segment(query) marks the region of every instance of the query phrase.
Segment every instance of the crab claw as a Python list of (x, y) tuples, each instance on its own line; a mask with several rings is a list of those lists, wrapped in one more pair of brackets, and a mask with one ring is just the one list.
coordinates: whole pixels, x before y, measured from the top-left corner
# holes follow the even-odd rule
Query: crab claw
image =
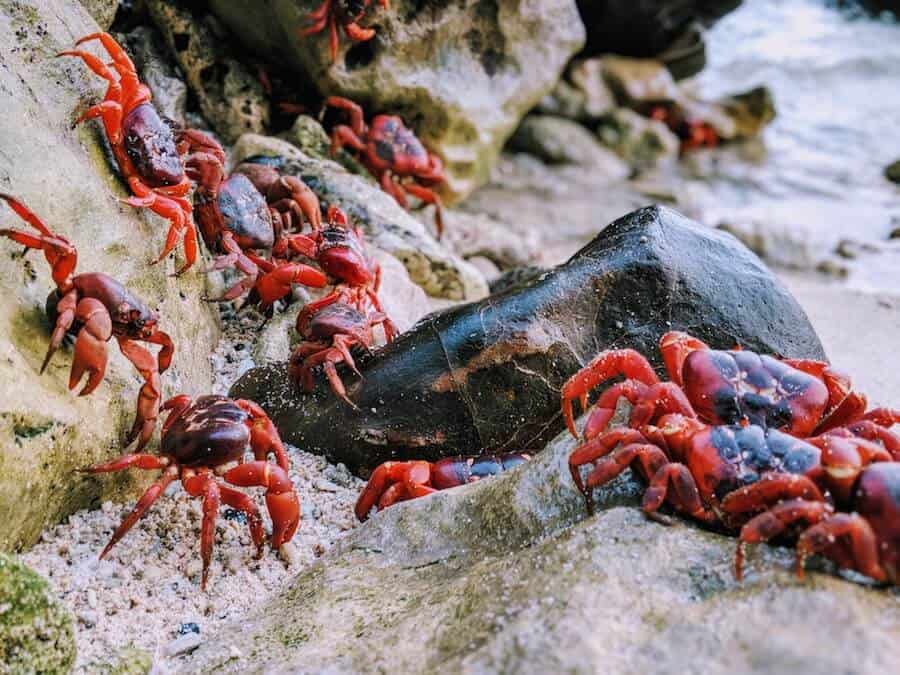
[(287, 472), (283, 469), (266, 461), (258, 460), (242, 464), (226, 472), (224, 479), (229, 483), (243, 487), (262, 486), (267, 488), (266, 497), (266, 504), (273, 523), (271, 546), (276, 549), (292, 539), (299, 525), (300, 519), (300, 508), (299, 499)]
[(112, 335), (112, 323), (109, 313), (101, 302), (93, 298), (84, 298), (77, 304), (76, 319), (83, 324), (75, 343), (74, 356), (68, 387), (71, 391), (77, 386), (85, 373), (89, 374), (88, 380), (78, 396), (85, 396), (93, 392), (103, 379), (107, 362), (107, 352), (106, 343)]
[(307, 286), (320, 288), (327, 285), (328, 279), (322, 272), (312, 267), (297, 263), (287, 263), (277, 267), (272, 271), (259, 278), (255, 287), (263, 306), (268, 306), (289, 294), (293, 283), (299, 283)]
[(432, 464), (426, 461), (408, 461), (406, 462), (385, 462), (376, 468), (359, 497), (355, 506), (355, 514), (358, 520), (365, 521), (373, 507), (378, 504), (380, 510), (398, 501), (415, 496), (429, 494), (435, 490), (430, 487), (432, 468)]

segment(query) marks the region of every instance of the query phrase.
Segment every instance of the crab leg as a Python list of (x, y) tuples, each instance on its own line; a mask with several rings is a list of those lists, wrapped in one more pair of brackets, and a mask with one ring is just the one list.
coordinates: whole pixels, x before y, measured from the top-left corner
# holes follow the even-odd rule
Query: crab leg
[(828, 516), (832, 511), (829, 505), (821, 501), (811, 501), (803, 499), (793, 499), (776, 504), (768, 510), (756, 516), (745, 524), (741, 530), (735, 554), (734, 567), (735, 579), (739, 581), (743, 578), (743, 564), (745, 557), (745, 545), (763, 543), (783, 534), (790, 527), (798, 522), (805, 522), (809, 525), (816, 524)]
[[(381, 509), (399, 500), (399, 495), (395, 497), (387, 497), (390, 488), (396, 484), (425, 487), (434, 492), (429, 486), (431, 482), (431, 463), (424, 461), (408, 461), (406, 462), (387, 462), (380, 465), (374, 470), (368, 482), (358, 498), (355, 507), (355, 513), (359, 521), (366, 520), (371, 509), (378, 503)], [(380, 501), (385, 501), (383, 507)]]
[(711, 523), (716, 521), (715, 514), (707, 510), (702, 501), (695, 480), (687, 467), (680, 463), (670, 463), (662, 466), (650, 480), (650, 484), (644, 496), (642, 503), (642, 508), (649, 517), (658, 519), (656, 512), (668, 498), (673, 507), (702, 522)]
[(256, 558), (262, 558), (265, 540), (265, 534), (262, 519), (258, 508), (252, 498), (248, 495), (223, 484), (217, 484), (223, 502), (229, 506), (245, 514), (252, 541), (257, 550)]
[(69, 293), (65, 294), (57, 304), (57, 310), (58, 316), (45, 357), (40, 369), (40, 374), (43, 374), (52, 357), (64, 339), (65, 335), (74, 323), (76, 309), (78, 302), (78, 297), (77, 290), (73, 288)]
[(620, 375), (630, 379), (635, 379), (647, 385), (658, 384), (659, 380), (651, 365), (643, 356), (633, 349), (604, 351), (576, 373), (563, 385), (561, 398), (563, 414), (570, 433), (577, 438), (572, 404), (575, 399), (580, 401), (582, 409), (587, 409), (588, 392), (607, 380)]
[(293, 283), (299, 283), (303, 285), (319, 288), (326, 286), (328, 282), (327, 277), (320, 271), (312, 267), (298, 263), (287, 263), (278, 266), (272, 271), (259, 278), (256, 285), (256, 289), (260, 297), (261, 304), (266, 307), (289, 294)]
[(157, 355), (158, 370), (161, 374), (169, 368), (174, 352), (174, 345), (169, 335), (163, 331), (156, 329), (151, 336), (141, 338), (141, 340), (148, 343), (160, 345), (162, 347)]
[(797, 573), (799, 578), (803, 579), (805, 559), (812, 554), (822, 552), (831, 547), (839, 537), (848, 537), (855, 570), (877, 581), (884, 582), (888, 578), (879, 562), (877, 537), (868, 522), (861, 515), (838, 513), (805, 531), (798, 539), (797, 548)]
[(201, 473), (194, 473), (190, 470), (186, 470), (182, 478), (182, 484), (189, 495), (197, 497), (203, 496), (201, 534), (201, 547), (202, 567), (201, 590), (205, 590), (213, 551), (215, 535), (215, 526), (221, 499), (219, 486), (206, 469)]
[(684, 362), (688, 355), (694, 351), (701, 350), (705, 351), (711, 349), (706, 343), (686, 333), (679, 331), (669, 331), (662, 336), (659, 349), (670, 380), (680, 387), (683, 383), (681, 374)]
[(133, 341), (122, 337), (117, 337), (118, 342), (121, 352), (137, 369), (145, 381), (138, 394), (137, 405), (134, 424), (126, 439), (125, 446), (129, 445), (137, 438), (136, 451), (140, 451), (149, 441), (154, 431), (159, 414), (161, 397), (161, 382), (156, 358), (147, 350)]
[(321, 210), (318, 198), (315, 193), (304, 183), (295, 177), (291, 176), (283, 176), (269, 189), (267, 197), (271, 200), (270, 206), (281, 213), (290, 212), (296, 219), (298, 228), (302, 228), (304, 220), (309, 223), (312, 230), (317, 231), (321, 229)]
[(406, 191), (419, 199), (423, 202), (435, 205), (435, 219), (437, 234), (437, 239), (440, 241), (442, 237), (444, 228), (442, 210), (443, 206), (440, 198), (432, 189), (413, 183), (408, 183), (403, 186)]
[(98, 558), (103, 559), (113, 547), (149, 509), (152, 505), (178, 475), (178, 466), (169, 466), (156, 482), (151, 485), (137, 502), (132, 511), (123, 520)]
[(816, 484), (809, 478), (803, 475), (783, 473), (767, 473), (757, 482), (734, 491), (727, 495), (722, 501), (721, 508), (727, 515), (736, 516), (757, 512), (771, 505), (783, 501), (798, 499), (809, 501), (825, 502), (825, 498)]
[(594, 462), (612, 452), (615, 447), (621, 444), (635, 444), (646, 443), (646, 439), (638, 430), (626, 428), (616, 428), (592, 439), (586, 443), (576, 448), (569, 457), (569, 467), (571, 475), (576, 486), (582, 493), (588, 503), (588, 511), (592, 508), (589, 491), (585, 487), (580, 471), (580, 467)]

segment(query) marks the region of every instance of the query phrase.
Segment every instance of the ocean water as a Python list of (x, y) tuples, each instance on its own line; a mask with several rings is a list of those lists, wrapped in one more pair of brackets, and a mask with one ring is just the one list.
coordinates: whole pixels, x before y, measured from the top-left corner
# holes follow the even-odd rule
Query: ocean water
[(890, 232), (900, 228), (900, 187), (887, 181), (882, 173), (887, 165), (900, 158), (900, 24), (889, 14), (874, 17), (831, 7), (821, 0), (745, 0), (742, 7), (719, 22), (708, 34), (708, 66), (692, 83), (703, 97), (713, 97), (763, 84), (772, 89), (778, 114), (760, 140), (727, 149), (699, 153), (689, 159), (685, 190), (688, 211), (711, 225), (727, 225), (776, 264), (803, 269), (825, 269), (844, 275), (849, 283), (861, 287), (900, 291), (900, 239), (889, 241)]

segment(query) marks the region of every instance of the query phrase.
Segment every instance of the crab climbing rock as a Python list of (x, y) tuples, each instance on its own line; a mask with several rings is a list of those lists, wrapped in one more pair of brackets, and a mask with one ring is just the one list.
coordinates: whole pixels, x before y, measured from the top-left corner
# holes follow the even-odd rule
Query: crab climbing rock
[[(373, 29), (360, 26), (359, 22), (364, 18), (373, 0), (323, 0), (322, 4), (314, 11), (310, 13), (309, 18), (311, 25), (300, 32), (303, 37), (322, 32), (327, 26), (329, 33), (329, 46), (331, 59), (333, 63), (337, 60), (338, 41), (338, 25), (353, 42), (364, 42), (373, 39), (376, 33)], [(385, 9), (389, 9), (389, 0), (378, 0), (378, 4)]]
[(325, 108), (331, 107), (344, 111), (349, 117), (350, 125), (336, 125), (332, 131), (332, 155), (336, 154), (342, 147), (349, 147), (357, 152), (362, 163), (379, 183), (384, 191), (393, 196), (401, 207), (408, 208), (407, 193), (425, 202), (435, 205), (435, 221), (439, 240), (443, 234), (442, 204), (440, 198), (432, 188), (445, 181), (443, 164), (438, 156), (428, 151), (411, 130), (405, 126), (401, 118), (395, 115), (377, 114), (368, 125), (364, 119), (362, 108), (354, 102), (344, 98), (332, 96), (325, 100)]
[(61, 52), (58, 56), (80, 57), (92, 71), (107, 81), (108, 87), (104, 101), (90, 107), (75, 123), (100, 117), (119, 169), (134, 195), (123, 201), (135, 207), (146, 207), (169, 220), (170, 224), (163, 251), (154, 262), (159, 262), (169, 254), (183, 237), (186, 263), (177, 273), (182, 273), (192, 266), (197, 257), (197, 235), (192, 219), (192, 207), (186, 196), (191, 188), (191, 182), (185, 172), (173, 130), (161, 118), (151, 103), (151, 90), (138, 79), (134, 64), (119, 44), (107, 33), (94, 33), (77, 40), (76, 46), (98, 39), (113, 61), (108, 65), (101, 59), (87, 51), (75, 50)]
[[(205, 589), (214, 545), (216, 515), (222, 502), (246, 515), (251, 537), (258, 556), (262, 555), (265, 536), (262, 519), (257, 506), (249, 495), (230, 486), (266, 487), (266, 504), (273, 526), (271, 545), (276, 549), (291, 540), (299, 525), (300, 517), (299, 499), (288, 474), (288, 456), (277, 432), (265, 413), (253, 402), (216, 396), (203, 396), (194, 401), (188, 395), (179, 395), (166, 401), (162, 407), (169, 412), (162, 431), (160, 454), (128, 454), (110, 462), (85, 469), (89, 473), (109, 473), (127, 469), (162, 470), (162, 474), (146, 491), (116, 530), (99, 557), (104, 558), (113, 547), (149, 509), (170, 483), (177, 479), (190, 496), (203, 498), (203, 518), (201, 528), (201, 554), (203, 563), (201, 587)], [(244, 454), (249, 443), (255, 461), (244, 462)], [(276, 465), (268, 461), (269, 455), (275, 455)]]
[[(68, 387), (73, 390), (87, 373), (88, 380), (79, 395), (87, 395), (94, 391), (104, 377), (107, 361), (106, 343), (114, 336), (122, 353), (135, 366), (145, 381), (138, 395), (136, 418), (126, 444), (138, 439), (138, 450), (150, 440), (158, 417), (161, 394), (160, 374), (169, 367), (174, 353), (174, 346), (169, 336), (158, 328), (158, 316), (120, 283), (102, 272), (75, 274), (77, 251), (68, 240), (54, 233), (20, 201), (10, 195), (0, 194), (18, 216), (37, 230), (37, 234), (15, 229), (1, 229), (0, 234), (30, 249), (42, 250), (51, 268), (51, 275), (57, 287), (47, 299), (47, 313), (54, 326), (49, 347), (41, 369), (42, 374), (67, 333), (77, 334)], [(160, 345), (161, 349), (156, 357), (137, 342), (145, 342)]]

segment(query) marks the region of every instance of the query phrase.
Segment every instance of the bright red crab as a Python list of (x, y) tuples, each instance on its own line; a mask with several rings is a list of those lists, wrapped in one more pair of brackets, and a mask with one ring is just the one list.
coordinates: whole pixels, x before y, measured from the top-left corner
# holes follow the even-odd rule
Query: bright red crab
[[(0, 229), (0, 234), (30, 249), (42, 250), (51, 268), (52, 277), (57, 287), (47, 299), (47, 313), (54, 326), (49, 347), (41, 369), (42, 374), (68, 332), (76, 335), (73, 361), (68, 385), (70, 390), (75, 388), (86, 372), (89, 378), (79, 395), (87, 395), (94, 391), (104, 377), (107, 361), (107, 342), (114, 336), (121, 351), (145, 379), (138, 396), (136, 418), (126, 444), (138, 439), (138, 450), (148, 442), (156, 425), (161, 397), (160, 374), (169, 367), (174, 353), (174, 346), (169, 336), (158, 328), (158, 316), (116, 280), (103, 273), (74, 274), (77, 262), (77, 250), (64, 238), (55, 234), (21, 202), (10, 195), (0, 194), (17, 215), (37, 230), (39, 234), (13, 229)], [(156, 358), (146, 349), (139, 345), (138, 341), (160, 345), (161, 349)]]
[(192, 208), (186, 197), (192, 186), (183, 166), (174, 134), (170, 126), (162, 120), (151, 102), (150, 89), (138, 79), (134, 64), (119, 44), (107, 33), (94, 33), (79, 39), (75, 46), (98, 39), (112, 59), (112, 70), (100, 59), (87, 51), (75, 50), (62, 52), (58, 55), (80, 57), (90, 69), (109, 83), (103, 102), (90, 107), (75, 123), (100, 117), (117, 163), (134, 196), (123, 201), (135, 207), (146, 207), (170, 221), (170, 225), (163, 252), (153, 263), (163, 260), (183, 238), (186, 263), (176, 274), (181, 274), (194, 264), (197, 254), (196, 232), (191, 218)]
[[(853, 568), (883, 581), (885, 572), (871, 564), (878, 559), (878, 549), (858, 542), (866, 535), (865, 516), (848, 518), (846, 514), (833, 515), (834, 508), (825, 496), (833, 498), (839, 508), (858, 508), (866, 502), (869, 515), (898, 513), (898, 500), (889, 482), (876, 492), (866, 493), (870, 502), (860, 501), (860, 486), (868, 484), (870, 473), (878, 477), (882, 472), (873, 461), (895, 467), (896, 459), (882, 445), (858, 436), (846, 428), (832, 430), (816, 437), (803, 439), (750, 423), (712, 426), (680, 414), (665, 414), (654, 424), (646, 424), (637, 429), (625, 427), (608, 430), (574, 450), (568, 461), (573, 478), (591, 510), (590, 490), (603, 486), (631, 467), (648, 485), (641, 505), (647, 515), (658, 518), (657, 512), (664, 504), (705, 524), (740, 533), (740, 543), (765, 541), (801, 527), (814, 526), (798, 543), (801, 558), (811, 552), (824, 552), (843, 566)], [(877, 524), (884, 536), (893, 537), (891, 556), (897, 554), (898, 521), (884, 518), (885, 525)], [(848, 536), (851, 546), (829, 546), (827, 535)], [(740, 544), (735, 559), (735, 573), (740, 578), (743, 550)], [(580, 467), (592, 465), (586, 479), (581, 478)]]
[[(316, 231), (320, 226), (320, 209), (318, 200), (313, 192), (296, 178), (278, 176), (274, 169), (262, 167), (276, 173), (274, 179), (265, 183), (266, 192), (262, 194), (255, 183), (246, 174), (236, 172), (226, 178), (224, 151), (217, 141), (198, 130), (187, 130), (181, 134), (181, 143), (190, 153), (185, 162), (188, 176), (198, 184), (194, 197), (198, 224), (205, 243), (213, 253), (219, 254), (211, 269), (236, 268), (245, 276), (216, 300), (233, 300), (255, 287), (265, 307), (283, 295), (272, 298), (267, 290), (270, 283), (259, 280), (259, 259), (251, 251), (265, 251), (281, 258), (293, 250), (311, 254), (311, 240), (304, 235), (288, 233), (288, 229), (292, 223), (302, 226), (304, 216)], [(293, 282), (315, 287), (326, 286), (327, 278), (321, 272), (307, 265), (292, 263), (279, 265), (279, 278), (285, 278), (287, 295)], [(265, 273), (276, 269), (264, 265)]]
[(882, 408), (866, 411), (867, 399), (863, 394), (853, 391), (848, 377), (834, 370), (824, 361), (779, 359), (745, 350), (714, 350), (698, 339), (679, 331), (670, 331), (660, 339), (660, 351), (671, 381), (661, 382), (648, 361), (633, 349), (611, 350), (600, 354), (566, 382), (562, 390), (562, 409), (569, 430), (576, 436), (572, 402), (579, 399), (585, 409), (589, 391), (607, 381), (619, 376), (627, 378), (603, 392), (590, 414), (585, 429), (585, 438), (590, 439), (606, 428), (620, 396), (624, 396), (633, 406), (629, 424), (634, 427), (649, 423), (667, 413), (679, 413), (712, 424), (728, 424), (746, 421), (802, 437), (823, 433), (830, 429), (855, 424), (866, 428), (868, 433), (891, 449), (900, 448), (900, 437), (888, 428), (900, 420), (900, 411)]
[(472, 457), (461, 456), (444, 458), (433, 463), (425, 461), (386, 462), (377, 467), (357, 500), (354, 512), (360, 521), (365, 521), (373, 507), (377, 505), (380, 511), (398, 502), (414, 499), (442, 490), (477, 481), (509, 470), (529, 460), (530, 456), (526, 454), (504, 454)]
[(305, 391), (312, 391), (314, 386), (313, 369), (321, 364), (335, 394), (350, 405), (356, 407), (347, 396), (346, 390), (336, 368), (337, 364), (343, 362), (361, 377), (352, 355), (352, 350), (357, 347), (369, 352), (374, 343), (373, 326), (386, 323), (387, 317), (382, 313), (363, 314), (353, 306), (341, 301), (336, 301), (311, 314), (300, 313), (296, 327), (303, 340), (291, 355), (289, 366), (289, 378)]
[(707, 122), (700, 120), (691, 120), (673, 106), (656, 105), (649, 110), (648, 117), (663, 122), (681, 140), (680, 149), (682, 153), (699, 148), (713, 148), (719, 144), (719, 135), (715, 128)]
[[(329, 30), (330, 48), (330, 55), (333, 63), (337, 60), (338, 40), (337, 28), (339, 24), (346, 35), (354, 42), (363, 42), (373, 39), (376, 33), (373, 29), (360, 27), (359, 23), (364, 17), (373, 0), (324, 0), (318, 9), (312, 12), (308, 17), (312, 24), (300, 33), (303, 37), (319, 33), (327, 26)], [(378, 0), (379, 5), (385, 9), (389, 9), (389, 0)]]
[(325, 103), (326, 108), (333, 107), (344, 111), (349, 115), (350, 125), (336, 125), (332, 131), (332, 154), (336, 154), (340, 148), (347, 146), (359, 153), (359, 160), (379, 182), (383, 190), (392, 196), (404, 209), (408, 209), (407, 192), (425, 203), (435, 204), (435, 218), (438, 239), (443, 234), (442, 202), (432, 188), (445, 180), (442, 161), (434, 154), (429, 152), (411, 130), (407, 128), (399, 116), (379, 114), (367, 126), (361, 107), (348, 99), (337, 97), (328, 97)]
[[(203, 518), (201, 528), (201, 553), (203, 564), (201, 587), (205, 589), (214, 545), (216, 516), (221, 502), (245, 514), (258, 557), (262, 555), (265, 536), (260, 512), (250, 496), (229, 486), (265, 487), (267, 508), (273, 524), (271, 546), (275, 549), (290, 541), (299, 526), (300, 516), (299, 498), (288, 475), (288, 457), (275, 427), (259, 406), (253, 402), (216, 396), (203, 396), (194, 401), (188, 395), (179, 395), (166, 401), (162, 408), (169, 411), (162, 430), (160, 454), (128, 454), (110, 462), (86, 469), (90, 473), (105, 473), (134, 468), (163, 471), (162, 475), (147, 490), (119, 526), (100, 555), (101, 560), (147, 511), (172, 481), (179, 479), (188, 495), (203, 498)], [(256, 461), (243, 462), (248, 443)], [(276, 458), (277, 465), (267, 461), (270, 453)]]

